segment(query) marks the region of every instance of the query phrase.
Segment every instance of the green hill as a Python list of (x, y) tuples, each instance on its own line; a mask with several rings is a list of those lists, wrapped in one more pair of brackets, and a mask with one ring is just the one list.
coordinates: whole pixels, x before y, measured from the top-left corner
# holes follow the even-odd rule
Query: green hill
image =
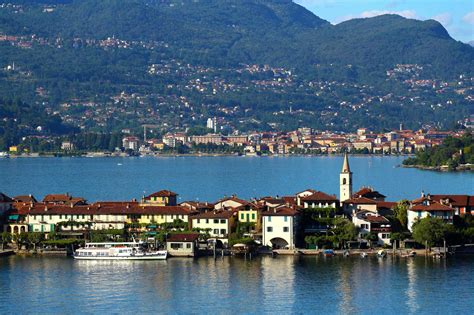
[[(16, 71), (0, 70), (0, 93), (5, 100), (19, 98), (29, 103), (50, 107), (77, 125), (83, 116), (84, 107), (66, 110), (59, 105), (65, 102), (93, 102), (104, 104), (121, 91), (156, 96), (145, 105), (134, 102), (132, 112), (169, 110), (149, 120), (165, 119), (168, 126), (202, 124), (206, 115), (220, 115), (217, 106), (239, 109), (231, 114), (224, 115), (231, 125), (264, 129), (273, 126), (283, 129), (305, 126), (328, 129), (352, 129), (358, 126), (372, 126), (376, 128), (393, 128), (403, 121), (407, 127), (416, 128), (426, 125), (445, 127), (474, 113), (473, 104), (465, 97), (472, 90), (456, 81), (461, 75), (466, 78), (474, 76), (474, 48), (454, 40), (438, 22), (412, 20), (393, 15), (351, 20), (337, 25), (331, 24), (289, 0), (10, 0), (12, 4), (0, 8), (0, 35), (17, 36), (15, 40), (0, 40), (0, 67), (5, 69), (15, 63)], [(102, 128), (90, 120), (82, 127), (106, 130), (121, 128), (129, 124), (150, 123), (138, 115), (126, 118), (108, 117)], [(431, 79), (427, 86), (447, 84), (443, 91), (410, 85), (412, 80)], [(195, 105), (192, 112), (177, 113), (182, 96)], [(412, 65), (405, 74), (386, 75), (400, 64)], [(257, 73), (242, 69), (246, 65), (270, 66)], [(148, 73), (154, 64), (162, 71), (155, 75)], [(290, 106), (302, 114), (285, 114)], [(167, 104), (158, 108), (157, 103)]]

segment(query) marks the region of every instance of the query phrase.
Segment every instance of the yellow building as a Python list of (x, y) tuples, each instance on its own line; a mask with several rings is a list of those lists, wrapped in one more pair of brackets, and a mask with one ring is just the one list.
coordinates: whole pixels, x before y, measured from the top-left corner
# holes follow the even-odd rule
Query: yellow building
[(18, 146), (10, 146), (9, 148), (9, 152), (14, 153), (20, 152), (19, 151), (19, 150)]
[(177, 204), (177, 194), (171, 191), (167, 190), (161, 190), (143, 198), (141, 205), (144, 206), (176, 206)]

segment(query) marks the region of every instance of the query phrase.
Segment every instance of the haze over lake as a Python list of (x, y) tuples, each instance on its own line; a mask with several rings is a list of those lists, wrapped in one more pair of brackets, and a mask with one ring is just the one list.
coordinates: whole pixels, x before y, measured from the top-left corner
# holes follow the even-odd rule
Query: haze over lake
[[(310, 188), (338, 195), (339, 185), (339, 174), (342, 164), (342, 156), (332, 157), (191, 157), (133, 158), (24, 158), (0, 160), (0, 190), (8, 195), (32, 194), (41, 199), (45, 194), (69, 192), (74, 195), (83, 197), (90, 201), (103, 200), (128, 200), (163, 189), (169, 189), (179, 193), (179, 201), (190, 200), (214, 201), (226, 195), (236, 194), (242, 198), (260, 197), (270, 195), (289, 195)], [(387, 200), (395, 201), (405, 198), (412, 199), (418, 197), (423, 189), (427, 193), (472, 194), (474, 190), (474, 174), (467, 172), (448, 173), (396, 167), (402, 163), (403, 157), (350, 156), (351, 169), (354, 174), (354, 191), (362, 186), (371, 186), (387, 196)]]

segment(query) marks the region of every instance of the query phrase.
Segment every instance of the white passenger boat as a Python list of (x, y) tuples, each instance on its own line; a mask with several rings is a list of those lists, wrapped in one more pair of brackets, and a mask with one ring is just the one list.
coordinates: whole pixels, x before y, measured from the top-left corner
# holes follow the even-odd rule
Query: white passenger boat
[(86, 243), (84, 248), (80, 248), (75, 251), (74, 256), (75, 259), (84, 260), (163, 260), (167, 259), (167, 250), (151, 251), (147, 251), (144, 246), (144, 242), (111, 242), (109, 243)]

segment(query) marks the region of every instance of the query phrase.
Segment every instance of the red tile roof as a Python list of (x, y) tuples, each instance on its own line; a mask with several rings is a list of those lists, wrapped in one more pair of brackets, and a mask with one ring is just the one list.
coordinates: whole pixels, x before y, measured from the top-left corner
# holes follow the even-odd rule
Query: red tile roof
[(343, 203), (348, 204), (378, 204), (378, 202), (376, 200), (370, 199), (363, 197), (359, 197), (361, 198), (352, 198), (344, 201)]
[(285, 207), (281, 207), (279, 208), (275, 208), (268, 211), (266, 211), (262, 212), (262, 216), (295, 216), (299, 214), (298, 211), (295, 210), (291, 208)]
[(192, 217), (192, 219), (227, 219), (231, 218), (234, 214), (236, 212), (232, 211), (227, 211), (221, 210), (219, 211), (210, 211), (198, 214)]
[(152, 197), (168, 197), (177, 196), (177, 194), (171, 191), (167, 190), (162, 190), (151, 194), (144, 198), (147, 199), (148, 199)]
[(60, 215), (64, 214), (79, 215), (93, 215), (108, 214), (131, 215), (190, 215), (196, 212), (180, 206), (139, 206), (138, 203), (112, 202), (99, 202), (91, 205), (79, 205), (75, 206), (61, 205), (54, 205), (42, 203), (37, 203), (32, 207), (27, 204), (18, 207), (18, 213), (26, 215)]
[(16, 196), (12, 198), (17, 202), (26, 203), (31, 203), (31, 202), (35, 203), (37, 202), (36, 198), (32, 195), (19, 195), (21, 196)]
[(411, 211), (454, 211), (454, 209), (448, 206), (441, 204), (437, 202), (430, 202), (430, 204), (429, 205), (419, 204), (415, 205), (408, 209)]
[(174, 234), (170, 234), (167, 238), (167, 242), (192, 242), (196, 241), (199, 237), (199, 234), (197, 233), (172, 233)]
[(330, 195), (320, 191), (315, 191), (313, 194), (306, 197), (302, 198), (303, 201), (337, 201), (337, 199), (334, 195)]

